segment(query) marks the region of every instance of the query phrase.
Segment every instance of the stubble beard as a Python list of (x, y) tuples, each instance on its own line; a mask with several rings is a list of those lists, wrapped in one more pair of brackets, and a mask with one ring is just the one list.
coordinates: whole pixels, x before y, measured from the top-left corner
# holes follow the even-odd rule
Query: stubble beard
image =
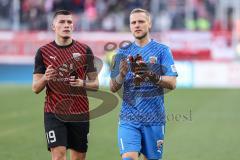
[(62, 38), (62, 39), (66, 41), (66, 40), (71, 39), (71, 33), (67, 35), (63, 35)]
[(71, 36), (63, 36), (62, 38), (65, 40), (67, 40), (71, 38)]
[(141, 36), (137, 37), (137, 36), (134, 37), (139, 40), (140, 40), (146, 37), (147, 36), (147, 32), (145, 33)]

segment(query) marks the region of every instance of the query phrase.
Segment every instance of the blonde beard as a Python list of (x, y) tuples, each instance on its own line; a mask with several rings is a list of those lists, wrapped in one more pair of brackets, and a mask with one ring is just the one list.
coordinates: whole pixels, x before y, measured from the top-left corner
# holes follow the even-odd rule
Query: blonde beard
[(146, 37), (148, 33), (147, 32), (141, 36), (137, 37), (137, 36), (134, 37), (139, 40), (140, 40)]

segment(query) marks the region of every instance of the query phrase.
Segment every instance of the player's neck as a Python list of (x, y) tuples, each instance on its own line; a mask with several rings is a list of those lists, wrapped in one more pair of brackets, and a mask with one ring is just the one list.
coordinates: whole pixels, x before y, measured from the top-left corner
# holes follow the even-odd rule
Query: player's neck
[(71, 39), (73, 38), (66, 38), (68, 39), (61, 38), (57, 38), (57, 36), (55, 39), (55, 43), (60, 46), (67, 46), (71, 44), (73, 40)]
[(147, 36), (141, 39), (135, 39), (136, 46), (137, 45), (141, 47), (143, 47), (151, 41), (150, 37), (147, 35)]

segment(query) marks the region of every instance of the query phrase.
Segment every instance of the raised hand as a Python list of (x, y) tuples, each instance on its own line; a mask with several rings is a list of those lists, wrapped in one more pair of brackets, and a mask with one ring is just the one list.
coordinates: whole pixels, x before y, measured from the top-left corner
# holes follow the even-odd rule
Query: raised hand
[(45, 80), (49, 81), (53, 79), (57, 76), (57, 72), (53, 67), (52, 65), (49, 65), (46, 70), (44, 76)]
[(122, 59), (124, 60), (121, 60), (120, 65), (120, 75), (123, 77), (125, 77), (128, 71), (128, 64), (126, 59)]

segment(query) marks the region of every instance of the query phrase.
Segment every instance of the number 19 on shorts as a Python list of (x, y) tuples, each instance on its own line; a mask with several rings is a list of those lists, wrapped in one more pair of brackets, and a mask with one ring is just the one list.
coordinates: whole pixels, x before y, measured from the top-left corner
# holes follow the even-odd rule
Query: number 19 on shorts
[(50, 130), (52, 131), (46, 132), (46, 136), (48, 144), (51, 143), (52, 143), (56, 142), (56, 138), (54, 130)]

